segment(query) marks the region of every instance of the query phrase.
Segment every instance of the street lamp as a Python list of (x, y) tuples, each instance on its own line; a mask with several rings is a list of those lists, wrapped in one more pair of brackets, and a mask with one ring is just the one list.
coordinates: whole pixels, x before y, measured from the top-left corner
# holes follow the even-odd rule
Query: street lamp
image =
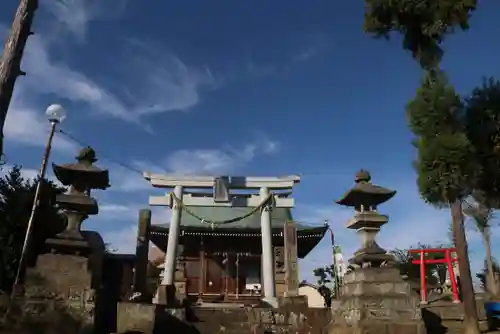
[(29, 219), (24, 241), (13, 288), (13, 293), (16, 291), (19, 285), (20, 278), (25, 266), (27, 248), (30, 241), (32, 231), (32, 227), (37, 208), (38, 209), (40, 192), (46, 171), (47, 164), (50, 154), (53, 139), (56, 128), (56, 125), (63, 121), (66, 117), (66, 113), (63, 107), (57, 104), (52, 104), (46, 110), (46, 116), (50, 124), (50, 133), (45, 148), (39, 174), (39, 178), (34, 196), (33, 203)]

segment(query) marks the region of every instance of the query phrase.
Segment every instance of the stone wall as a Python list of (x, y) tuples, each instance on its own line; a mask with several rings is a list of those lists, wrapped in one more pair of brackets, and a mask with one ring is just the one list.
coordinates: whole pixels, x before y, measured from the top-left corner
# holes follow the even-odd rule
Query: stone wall
[(20, 297), (13, 300), (6, 297), (0, 299), (0, 334), (88, 334), (92, 333), (92, 324), (87, 321), (87, 315), (85, 311), (80, 313), (69, 307), (63, 300), (55, 298), (35, 299), (29, 299)]
[[(422, 316), (428, 333), (437, 334), (463, 334), (463, 315), (464, 313), (462, 304), (454, 304), (450, 302), (437, 302), (422, 306)], [(478, 298), (476, 301), (480, 329), (484, 332), (488, 328), (484, 304), (484, 300)]]
[[(161, 333), (166, 331), (187, 334), (212, 334), (216, 333), (235, 334), (263, 334), (267, 333), (322, 334), (330, 319), (330, 310), (324, 309), (313, 309), (305, 308), (300, 310), (289, 308), (282, 309), (254, 308), (192, 308), (185, 310), (166, 310), (158, 309), (153, 305), (142, 305), (130, 303), (119, 303), (118, 310), (118, 333), (124, 333), (134, 331), (146, 334), (155, 333)], [(156, 326), (152, 327), (156, 318)]]
[[(179, 309), (159, 310), (153, 305), (137, 304), (124, 302), (118, 304), (117, 333), (133, 332), (146, 334), (170, 332), (188, 334), (212, 334), (216, 333), (233, 334), (255, 334), (278, 333), (309, 334), (324, 334), (332, 318), (330, 310), (317, 308), (303, 308), (299, 310), (293, 306), (279, 309), (259, 308), (193, 308), (185, 311)], [(463, 312), (462, 305), (446, 302), (427, 305), (422, 308), (422, 314), (425, 325), (425, 331), (429, 334), (458, 334), (463, 332)], [(386, 323), (380, 323), (372, 322), (366, 329), (367, 333), (408, 333), (404, 325), (388, 328)], [(478, 299), (478, 312), (481, 330), (487, 330), (483, 301)]]

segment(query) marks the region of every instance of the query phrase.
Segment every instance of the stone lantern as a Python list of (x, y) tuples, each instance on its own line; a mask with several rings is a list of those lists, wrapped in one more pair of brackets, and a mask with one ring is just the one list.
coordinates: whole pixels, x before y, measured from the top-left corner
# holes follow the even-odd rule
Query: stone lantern
[(346, 192), (344, 196), (335, 203), (354, 208), (356, 214), (346, 224), (347, 228), (355, 230), (361, 236), (362, 242), (361, 248), (354, 253), (354, 257), (348, 261), (355, 266), (366, 266), (379, 267), (383, 264), (393, 260), (393, 257), (377, 244), (376, 240), (376, 236), (380, 230), (381, 226), (385, 225), (388, 221), (388, 216), (377, 213), (377, 206), (391, 199), (396, 193), (396, 191), (377, 186), (371, 183), (371, 177), (369, 171), (361, 170), (355, 175), (355, 186)]
[(56, 202), (67, 218), (67, 222), (66, 229), (53, 238), (48, 240), (49, 243), (64, 244), (76, 249), (82, 248), (82, 250), (88, 247), (88, 243), (85, 239), (80, 230), (81, 223), (90, 215), (94, 215), (98, 214), (98, 203), (90, 194), (91, 190), (95, 189), (99, 189), (103, 190), (109, 187), (109, 172), (93, 165), (97, 160), (95, 151), (90, 147), (86, 147), (80, 151), (76, 157), (77, 163), (58, 165), (53, 163), (53, 170), (56, 177), (63, 185), (69, 187), (67, 193), (56, 196)]
[(354, 215), (346, 224), (347, 228), (356, 230), (361, 237), (362, 244), (349, 261), (352, 269), (345, 274), (344, 283), (341, 288), (339, 307), (333, 310), (333, 320), (328, 327), (328, 333), (392, 333), (425, 334), (425, 327), (422, 320), (418, 297), (412, 291), (409, 284), (403, 280), (398, 269), (392, 265), (394, 258), (378, 245), (375, 238), (381, 227), (388, 222), (388, 216), (377, 213), (377, 206), (386, 202), (395, 195), (396, 191), (391, 190), (372, 184), (370, 173), (362, 169), (356, 174), (354, 187), (347, 191), (336, 203), (354, 208)]
[[(92, 148), (88, 147), (81, 150), (76, 157), (76, 163), (58, 165), (53, 163), (53, 170), (56, 177), (63, 185), (68, 187), (68, 191), (64, 194), (56, 196), (56, 202), (67, 219), (66, 227), (64, 231), (46, 240), (43, 252), (37, 256), (36, 265), (28, 270), (26, 284), (26, 295), (31, 298), (46, 298), (46, 294), (55, 295), (71, 309), (82, 315), (82, 323), (74, 326), (88, 326), (94, 321), (94, 316), (103, 318), (104, 311), (94, 312), (94, 308), (98, 304), (96, 294), (101, 287), (101, 274), (105, 252), (105, 245), (101, 236), (95, 231), (81, 231), (80, 226), (85, 219), (98, 213), (98, 205), (96, 200), (89, 195), (92, 189), (105, 189), (109, 187), (109, 177), (108, 172), (93, 165), (97, 160), (95, 152)], [(101, 297), (100, 308), (106, 308), (103, 302)], [(76, 333), (81, 329), (70, 329)], [(44, 282), (41, 290), (39, 282)]]

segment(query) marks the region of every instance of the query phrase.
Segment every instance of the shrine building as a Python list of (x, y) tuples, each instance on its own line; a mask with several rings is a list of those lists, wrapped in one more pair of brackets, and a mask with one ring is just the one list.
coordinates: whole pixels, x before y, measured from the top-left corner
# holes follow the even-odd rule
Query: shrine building
[[(274, 298), (285, 295), (290, 287), (289, 280), (294, 280), (293, 284), (298, 291), (298, 276), (297, 259), (305, 257), (322, 239), (328, 227), (324, 225), (310, 226), (294, 222), (291, 210), (294, 204), (291, 194), (291, 187), (300, 180), (297, 176), (280, 178), (205, 177), (175, 178), (163, 175), (152, 175), (145, 172), (145, 177), (153, 186), (164, 188), (173, 187), (174, 191), (162, 196), (150, 196), (150, 205), (165, 205), (173, 208), (169, 224), (166, 216), (166, 224), (150, 225), (149, 240), (165, 254), (165, 261), (160, 265), (164, 269), (161, 285), (174, 285), (193, 301), (216, 302), (249, 302)], [(294, 246), (288, 249), (290, 260), (285, 260), (285, 239)], [(286, 232), (287, 227), (291, 227), (294, 232)], [(289, 268), (284, 268), (287, 262)]]

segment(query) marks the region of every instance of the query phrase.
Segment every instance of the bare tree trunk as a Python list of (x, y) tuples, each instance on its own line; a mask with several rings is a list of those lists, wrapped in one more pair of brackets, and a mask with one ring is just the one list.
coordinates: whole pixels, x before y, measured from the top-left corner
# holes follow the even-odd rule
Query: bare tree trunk
[(3, 131), (9, 107), (12, 97), (16, 80), (19, 75), (24, 75), (20, 68), (21, 61), (27, 40), (31, 34), (31, 28), (35, 12), (38, 6), (38, 0), (21, 0), (14, 19), (11, 30), (4, 47), (4, 50), (0, 65), (0, 156), (3, 155), (3, 140), (4, 138)]
[(487, 226), (483, 232), (483, 239), (485, 247), (486, 253), (486, 260), (487, 268), (488, 272), (485, 286), (487, 291), (496, 296), (498, 295), (498, 286), (496, 282), (494, 269), (493, 266), (493, 261), (491, 249), (491, 245), (489, 228)]
[(464, 225), (464, 219), (462, 209), (462, 204), (460, 200), (457, 200), (450, 205), (455, 241), (455, 246), (458, 259), (460, 279), (460, 287), (462, 292), (464, 308), (464, 320), (465, 334), (480, 334), (478, 323), (477, 311), (472, 279), (471, 275), (467, 244)]

